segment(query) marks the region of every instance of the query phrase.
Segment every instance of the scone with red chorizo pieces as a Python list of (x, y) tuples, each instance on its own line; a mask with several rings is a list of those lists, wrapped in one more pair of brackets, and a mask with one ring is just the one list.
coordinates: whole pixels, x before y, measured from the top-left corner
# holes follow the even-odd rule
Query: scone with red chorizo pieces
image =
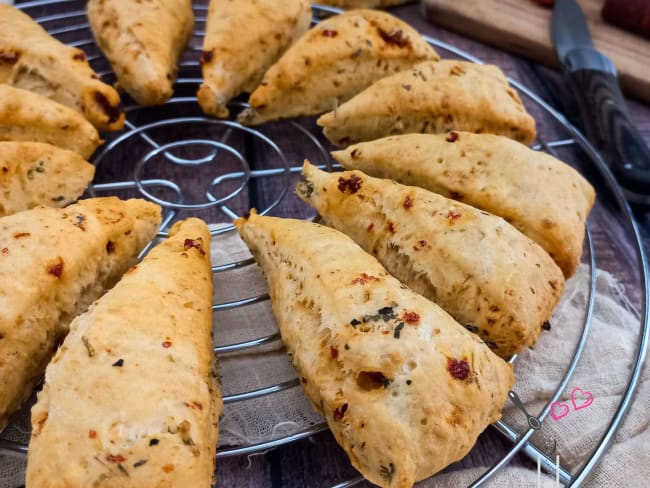
[(253, 91), (260, 83), (265, 72), (295, 40), (308, 30), (311, 19), (311, 8), (308, 0), (211, 0), (209, 6), (201, 62), (204, 81), (197, 94), (199, 103), (206, 114), (223, 118), (228, 116), (229, 112), (227, 105), (229, 101), (241, 93)]
[(88, 19), (98, 45), (110, 62), (118, 80), (119, 87), (126, 91), (138, 104), (146, 106), (162, 104), (171, 97), (178, 70), (178, 61), (192, 34), (194, 19), (191, 0), (149, 0), (144, 3), (140, 0), (89, 0), (87, 6)]
[(71, 487), (186, 487), (207, 488), (212, 486), (218, 430), (217, 425), (222, 403), (213, 363), (212, 328), (212, 277), (210, 261), (210, 233), (205, 223), (197, 219), (188, 219), (173, 226), (167, 239), (150, 251), (141, 263), (127, 272), (118, 284), (71, 324), (69, 334), (46, 371), (44, 386), (32, 411), (32, 435), (29, 447), (26, 486), (38, 488)]
[(401, 20), (385, 12), (374, 10), (352, 10), (322, 21), (307, 32), (267, 71), (260, 85), (251, 95), (249, 101), (251, 107), (239, 114), (238, 119), (241, 123), (255, 125), (276, 119), (321, 113), (333, 109), (379, 79), (391, 74), (408, 68), (422, 61), (439, 59), (438, 55), (417, 31)]
[(424, 62), (404, 71), (381, 79), (333, 111), (321, 116), (316, 123), (323, 128), (325, 136), (335, 145), (342, 146), (392, 135), (411, 133), (442, 133), (453, 130), (504, 135), (525, 144), (531, 144), (536, 136), (535, 121), (526, 111), (519, 97), (497, 66), (450, 60), (437, 62)]
[(324, 415), (337, 441), (345, 450), (354, 466), (371, 482), (384, 487), (403, 488), (428, 477), (466, 455), (487, 425), (497, 420), (513, 382), (512, 367), (495, 355), (474, 335), (468, 332), (436, 305), (404, 286), (348, 237), (333, 229), (310, 222), (259, 216), (253, 211), (248, 218), (240, 218), (234, 223), (266, 275), (274, 313), (285, 345), (301, 378), (302, 386), (315, 409)]
[(392, 179), (407, 185), (418, 186), (487, 211), (502, 217), (546, 250), (562, 270), (566, 278), (574, 274), (581, 258), (586, 219), (594, 203), (595, 195), (594, 189), (576, 170), (546, 153), (533, 150), (504, 136), (458, 132), (446, 134), (411, 134), (388, 137), (351, 146), (344, 150), (332, 152), (333, 157), (347, 169), (357, 169), (371, 176)]
[(63, 207), (71, 203), (80, 196), (93, 178), (95, 167), (74, 152), (58, 148), (49, 144), (33, 142), (3, 141), (0, 144), (0, 217), (42, 205), (57, 207)]
[(134, 263), (138, 254), (155, 235), (161, 220), (160, 209), (157, 205), (141, 200), (122, 201), (114, 197), (83, 200), (64, 209), (40, 207), (0, 218), (0, 305), (0, 428), (6, 424), (9, 415), (18, 409), (40, 379), (57, 346), (68, 332), (69, 325), (73, 318), (83, 312)]
[(303, 168), (304, 182), (297, 186), (298, 196), (317, 210), (327, 224), (349, 235), (363, 248), (376, 256), (389, 272), (413, 289), (438, 304), (469, 330), (476, 333), (500, 356), (507, 357), (533, 345), (541, 334), (545, 321), (549, 318), (563, 291), (564, 278), (560, 269), (543, 249), (501, 218), (420, 188), (401, 185), (390, 180), (372, 178), (359, 171), (327, 174), (306, 162)]
[(86, 159), (90, 158), (98, 146), (103, 143), (96, 129), (78, 112), (41, 95), (5, 84), (0, 84), (0, 141), (31, 141), (48, 143), (58, 147), (76, 152)]
[(120, 105), (120, 96), (114, 88), (104, 83), (90, 66), (83, 51), (77, 48), (65, 45), (52, 36), (26, 14), (12, 6), (0, 4), (0, 83), (5, 83), (41, 94), (82, 113), (98, 130), (105, 131), (119, 130), (123, 127), (125, 117)]

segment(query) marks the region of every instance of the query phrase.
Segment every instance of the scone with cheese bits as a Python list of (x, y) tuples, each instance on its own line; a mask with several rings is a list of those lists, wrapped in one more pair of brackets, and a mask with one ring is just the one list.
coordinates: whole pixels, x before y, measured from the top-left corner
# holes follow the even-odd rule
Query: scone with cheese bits
[(458, 132), (444, 134), (410, 134), (390, 137), (358, 144), (331, 154), (345, 169), (357, 169), (371, 176), (392, 179), (407, 185), (418, 186), (487, 211), (502, 217), (546, 250), (562, 270), (566, 278), (573, 275), (580, 261), (585, 231), (585, 221), (594, 203), (595, 195), (594, 189), (576, 170), (546, 153), (533, 150), (504, 136)]
[(5, 141), (0, 143), (0, 217), (42, 205), (61, 207), (68, 205), (81, 195), (94, 176), (95, 167), (76, 153), (44, 143)]
[(27, 467), (27, 486), (47, 488), (104, 486), (109, 487), (188, 487), (207, 488), (212, 486), (218, 432), (217, 428), (222, 402), (213, 362), (212, 329), (212, 282), (209, 229), (200, 219), (188, 219), (173, 226), (167, 239), (150, 251), (143, 261), (126, 273), (118, 284), (72, 322), (68, 335), (46, 371), (44, 386), (32, 411), (32, 428)]
[(73, 151), (81, 155), (84, 159), (88, 159), (99, 145), (103, 143), (96, 129), (78, 112), (41, 95), (5, 84), (0, 84), (0, 141), (31, 141), (48, 143), (55, 146)]
[(562, 293), (564, 280), (561, 270), (543, 249), (501, 218), (420, 188), (402, 185), (392, 181), (370, 177), (359, 171), (327, 174), (306, 162), (303, 168), (304, 182), (298, 185), (298, 195), (317, 210), (327, 224), (349, 235), (363, 248), (374, 255), (395, 276), (414, 290), (438, 304), (469, 330), (476, 333), (500, 356), (507, 357), (522, 351), (536, 342)]
[(506, 78), (497, 66), (450, 60), (437, 62), (424, 62), (411, 68), (378, 81), (335, 110), (321, 116), (318, 120), (318, 125), (323, 127), (325, 136), (335, 145), (344, 146), (358, 142), (372, 140), (391, 135), (410, 133), (442, 133), (453, 130), (504, 135), (525, 144), (533, 142), (536, 136), (535, 121), (526, 111), (515, 90), (509, 86)]
[(466, 455), (487, 425), (499, 419), (513, 381), (512, 367), (495, 355), (474, 335), (468, 332), (439, 307), (404, 286), (348, 237), (338, 231), (310, 222), (259, 216), (251, 211), (250, 217), (236, 220), (235, 224), (266, 275), (274, 313), (284, 342), (301, 379), (302, 386), (315, 409), (324, 415), (335, 438), (347, 453), (352, 464), (372, 483), (385, 487), (409, 487)]
[(114, 197), (83, 200), (64, 209), (40, 207), (0, 218), (0, 301), (0, 392), (0, 428), (5, 425), (10, 414), (17, 410), (40, 379), (57, 346), (68, 332), (69, 325), (73, 318), (84, 311), (134, 263), (138, 254), (155, 235), (161, 220), (160, 209), (157, 205), (141, 200), (122, 201)]
[(140, 0), (89, 0), (87, 6), (88, 19), (98, 45), (110, 62), (117, 77), (119, 87), (125, 90), (138, 104), (146, 106), (162, 104), (170, 98), (173, 92), (173, 85), (176, 79), (179, 59), (191, 37), (194, 19), (191, 0), (150, 0), (143, 4)]
[(391, 74), (408, 68), (421, 61), (438, 59), (438, 55), (416, 30), (401, 20), (385, 12), (374, 10), (353, 10), (328, 18), (315, 26), (302, 37), (267, 71), (260, 85), (251, 95), (249, 101), (251, 107), (240, 113), (238, 119), (241, 123), (253, 125), (280, 118), (317, 114), (333, 109), (379, 79)]
[(83, 51), (77, 48), (65, 45), (49, 34), (25, 13), (9, 5), (0, 4), (0, 83), (5, 83), (41, 94), (82, 113), (98, 130), (105, 131), (120, 130), (124, 124), (124, 114), (120, 106), (120, 98), (115, 89), (104, 83), (90, 66)]
[(308, 30), (311, 19), (311, 10), (309, 0), (210, 0), (201, 61), (204, 81), (197, 94), (199, 103), (206, 114), (222, 118), (228, 117), (229, 111), (227, 105), (229, 101), (241, 93), (253, 91), (260, 83), (265, 72), (295, 40)]

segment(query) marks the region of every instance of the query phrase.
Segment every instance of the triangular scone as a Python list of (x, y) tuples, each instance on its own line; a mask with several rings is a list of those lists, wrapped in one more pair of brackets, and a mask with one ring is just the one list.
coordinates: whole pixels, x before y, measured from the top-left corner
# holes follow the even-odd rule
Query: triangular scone
[(78, 112), (41, 95), (5, 84), (0, 84), (0, 141), (31, 141), (48, 143), (61, 148), (73, 151), (81, 155), (84, 159), (88, 159), (102, 142), (96, 129)]
[(409, 487), (465, 456), (488, 424), (497, 420), (513, 382), (511, 366), (496, 356), (474, 335), (466, 331), (439, 307), (404, 286), (349, 238), (336, 230), (305, 221), (258, 216), (253, 212), (248, 219), (237, 219), (236, 226), (266, 274), (274, 313), (285, 345), (301, 378), (302, 386), (315, 409), (324, 415), (337, 441), (346, 451), (353, 465), (371, 482), (384, 487)]
[(249, 102), (252, 107), (239, 114), (238, 119), (241, 123), (253, 125), (275, 119), (322, 113), (347, 100), (379, 79), (391, 74), (408, 68), (421, 61), (439, 59), (438, 55), (416, 30), (401, 20), (385, 12), (374, 10), (352, 10), (343, 14), (331, 17), (319, 23), (296, 42), (265, 75), (260, 85), (251, 95)]
[(267, 70), (295, 40), (308, 30), (311, 19), (310, 0), (210, 0), (201, 61), (204, 81), (197, 94), (199, 103), (206, 114), (223, 118), (227, 117), (229, 113), (227, 103), (242, 92), (250, 92), (258, 86)]
[(334, 145), (343, 146), (358, 142), (372, 140), (391, 135), (410, 133), (443, 133), (453, 129), (477, 133), (500, 134), (526, 144), (533, 142), (536, 136), (535, 121), (526, 111), (515, 90), (509, 86), (507, 80), (497, 66), (457, 61), (446, 60), (439, 62), (424, 62), (412, 68), (380, 80), (335, 110), (321, 116), (317, 122), (324, 130), (325, 135)]
[(303, 168), (304, 183), (298, 185), (298, 195), (317, 210), (327, 224), (349, 235), (365, 250), (374, 254), (389, 272), (416, 291), (438, 304), (469, 330), (476, 332), (499, 356), (508, 357), (533, 345), (541, 333), (545, 321), (549, 318), (563, 291), (564, 278), (560, 269), (543, 249), (501, 218), (420, 188), (401, 185), (390, 180), (372, 178), (359, 171), (326, 173), (307, 163)]
[(403, 184), (417, 186), (463, 202), (502, 217), (538, 244), (551, 255), (566, 277), (573, 275), (580, 261), (583, 245), (585, 221), (594, 202), (595, 195), (593, 187), (574, 169), (544, 152), (535, 151), (506, 137), (487, 134), (476, 134), (461, 132), (452, 132), (448, 134), (411, 134), (389, 137), (359, 144), (332, 153), (335, 159), (346, 169), (357, 169), (371, 176), (393, 179)]
[(318, 3), (328, 5), (345, 8), (380, 8), (399, 5), (407, 2), (411, 0), (319, 0)]
[(118, 284), (71, 324), (70, 333), (46, 370), (44, 386), (32, 411), (32, 435), (29, 447), (26, 481), (28, 486), (47, 488), (60, 487), (186, 487), (207, 488), (212, 486), (218, 430), (217, 423), (222, 407), (212, 344), (212, 276), (210, 262), (210, 234), (206, 224), (196, 218), (172, 226), (169, 238), (150, 251), (143, 261), (127, 273)]
[(190, 0), (149, 0), (143, 4), (140, 0), (89, 0), (87, 6), (88, 19), (98, 45), (110, 62), (120, 85), (138, 104), (147, 106), (161, 104), (171, 97), (178, 68), (178, 61), (192, 34), (194, 17)]
[(74, 152), (58, 148), (49, 144), (32, 142), (2, 141), (0, 145), (0, 217), (8, 215), (40, 205), (63, 207), (77, 199), (84, 191), (94, 176), (95, 167)]
[(155, 235), (161, 219), (159, 206), (142, 200), (122, 201), (114, 197), (83, 200), (64, 209), (41, 207), (0, 218), (0, 311), (0, 428), (6, 424), (8, 416), (18, 408), (40, 378), (56, 347), (68, 332), (69, 323), (107, 289), (113, 285), (135, 260), (139, 252)]
[(120, 106), (120, 97), (115, 89), (101, 81), (89, 64), (83, 51), (77, 48), (65, 45), (46, 32), (42, 27), (23, 12), (11, 6), (0, 4), (0, 83), (7, 83), (13, 86), (36, 92), (81, 112), (94, 126), (103, 131), (120, 130), (124, 124), (124, 114)]

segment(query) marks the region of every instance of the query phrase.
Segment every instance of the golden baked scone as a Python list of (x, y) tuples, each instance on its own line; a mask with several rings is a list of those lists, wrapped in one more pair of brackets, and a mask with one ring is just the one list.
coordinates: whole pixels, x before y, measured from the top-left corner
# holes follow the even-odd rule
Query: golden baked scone
[(173, 87), (177, 74), (179, 58), (191, 38), (194, 19), (191, 0), (148, 0), (145, 4), (138, 0), (89, 0), (87, 6), (88, 19), (98, 45), (109, 61), (117, 77), (119, 87), (125, 90), (138, 104), (146, 106), (161, 104), (168, 100), (173, 92)]
[(330, 110), (353, 96), (379, 79), (391, 74), (408, 68), (421, 61), (439, 59), (438, 55), (416, 30), (401, 20), (385, 12), (374, 10), (351, 10), (320, 22), (303, 36), (267, 71), (260, 85), (251, 95), (249, 102), (252, 107), (241, 112), (237, 118), (241, 123), (253, 125), (275, 119), (316, 114)]
[(284, 342), (301, 379), (302, 386), (315, 409), (324, 415), (336, 440), (345, 450), (354, 466), (371, 482), (384, 487), (409, 487), (466, 455), (487, 425), (497, 420), (513, 382), (512, 367), (496, 356), (474, 335), (465, 330), (440, 308), (403, 285), (349, 238), (336, 230), (305, 221), (258, 216), (253, 211), (248, 219), (239, 219), (234, 223), (266, 275), (274, 312)]
[(504, 135), (526, 144), (533, 142), (536, 136), (535, 121), (526, 111), (515, 90), (509, 86), (504, 75), (497, 66), (451, 60), (437, 62), (423, 62), (411, 68), (378, 81), (335, 110), (321, 116), (316, 123), (324, 129), (325, 136), (336, 146), (345, 146), (358, 142), (372, 140), (391, 135), (410, 133), (440, 133), (453, 130)]
[(210, 0), (201, 60), (204, 81), (197, 94), (200, 106), (207, 115), (224, 118), (230, 114), (226, 104), (242, 92), (250, 92), (259, 85), (265, 72), (295, 40), (308, 30), (311, 19), (311, 9), (309, 0)]
[(344, 8), (381, 8), (403, 4), (412, 0), (320, 0), (316, 3)]
[(74, 152), (58, 148), (49, 144), (33, 142), (3, 141), (0, 145), (0, 217), (32, 208), (39, 205), (63, 207), (71, 203), (81, 195), (94, 176), (95, 167)]
[(502, 217), (546, 250), (560, 267), (567, 278), (573, 275), (580, 261), (584, 236), (585, 221), (594, 203), (595, 195), (593, 187), (574, 169), (544, 152), (535, 151), (506, 137), (487, 134), (452, 132), (448, 134), (411, 134), (394, 136), (355, 145), (331, 154), (345, 169), (357, 169), (371, 176), (392, 179), (407, 185), (418, 186), (476, 207)]
[(88, 159), (102, 142), (96, 129), (78, 112), (41, 95), (5, 84), (0, 84), (0, 141), (31, 141), (48, 143), (61, 148), (73, 151), (81, 155), (84, 159)]
[(370, 177), (359, 171), (327, 174), (306, 162), (303, 168), (304, 182), (297, 186), (298, 195), (317, 210), (327, 224), (349, 235), (365, 250), (374, 254), (387, 270), (415, 291), (438, 304), (469, 330), (476, 333), (500, 356), (507, 357), (533, 345), (541, 333), (545, 321), (549, 318), (563, 291), (564, 279), (560, 269), (543, 249), (501, 218), (420, 188), (402, 185), (392, 181)]
[(124, 114), (120, 106), (120, 97), (115, 89), (101, 81), (89, 64), (83, 51), (77, 48), (65, 45), (47, 33), (41, 26), (20, 10), (8, 5), (0, 4), (0, 82), (39, 93), (80, 112), (98, 129), (104, 131), (120, 130), (124, 124)]
[(113, 285), (135, 260), (139, 252), (155, 235), (161, 219), (159, 206), (142, 200), (122, 201), (114, 197), (83, 200), (64, 209), (40, 207), (0, 218), (0, 310), (0, 428), (6, 424), (8, 416), (19, 408), (43, 373), (56, 347), (68, 332), (69, 323), (107, 289)]
[(205, 223), (195, 218), (174, 224), (167, 240), (152, 249), (143, 261), (124, 275), (118, 284), (72, 322), (69, 334), (46, 370), (44, 386), (32, 411), (32, 435), (29, 446), (26, 486), (43, 488), (66, 487), (212, 487), (218, 431), (217, 425), (222, 406), (212, 347), (212, 278), (210, 260), (210, 233)]

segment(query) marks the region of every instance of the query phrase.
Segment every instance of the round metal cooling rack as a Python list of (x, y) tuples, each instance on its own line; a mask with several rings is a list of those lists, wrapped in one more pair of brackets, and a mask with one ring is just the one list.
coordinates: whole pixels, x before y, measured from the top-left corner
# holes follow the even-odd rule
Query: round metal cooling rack
[[(206, 5), (195, 5), (195, 34), (181, 61), (174, 97), (161, 107), (145, 108), (133, 104), (125, 107), (128, 122), (120, 133), (106, 134), (106, 144), (92, 159), (97, 168), (95, 181), (88, 192), (90, 196), (144, 197), (161, 205), (165, 211), (159, 237), (164, 237), (173, 222), (191, 215), (219, 225), (211, 229), (214, 238), (233, 232), (232, 220), (254, 206), (264, 215), (272, 211), (277, 215), (310, 218), (315, 215), (289, 191), (297, 180), (303, 158), (331, 170), (333, 165), (326, 149), (328, 145), (311, 118), (272, 123), (256, 128), (245, 127), (233, 121), (207, 118), (202, 115), (194, 95), (202, 80), (198, 61), (204, 33)], [(510, 80), (523, 96), (527, 108), (538, 121), (547, 121), (533, 149), (546, 151), (568, 162), (588, 176), (596, 168), (602, 179), (595, 182), (601, 195), (607, 193), (615, 205), (598, 209), (608, 217), (607, 225), (619, 226), (629, 238), (629, 253), (612, 266), (636, 294), (630, 298), (640, 311), (637, 352), (624, 395), (599, 443), (582, 466), (572, 473), (560, 466), (559, 477), (567, 486), (579, 486), (587, 477), (607, 448), (630, 405), (641, 371), (648, 339), (649, 291), (650, 285), (648, 267), (637, 228), (624, 197), (604, 160), (575, 128), (559, 113), (521, 84)], [(96, 46), (85, 15), (85, 2), (78, 0), (39, 0), (18, 5), (60, 40), (83, 49), (94, 69), (109, 82), (116, 81), (109, 65)], [(590, 266), (589, 299), (584, 312), (581, 336), (551, 399), (536, 416), (541, 423), (548, 416), (551, 405), (568, 385), (588, 340), (594, 307), (598, 248), (609, 235), (591, 214), (587, 227), (584, 261)], [(535, 429), (520, 430), (502, 420), (493, 426), (512, 443), (512, 448), (470, 486), (480, 486), (506, 465), (515, 454), (522, 452), (534, 460), (540, 460), (543, 470), (556, 475), (556, 463), (530, 441)], [(325, 430), (328, 426), (322, 421), (300, 431), (261, 442), (218, 448), (217, 457), (256, 453), (280, 446)], [(268, 386), (225, 396), (224, 404), (248, 401), (299, 387), (296, 378)], [(259, 348), (279, 342), (277, 330), (267, 335), (215, 347), (215, 352), (220, 355)], [(213, 305), (214, 312), (241, 309), (269, 300), (268, 294), (259, 294)], [(480, 59), (436, 39), (424, 37), (442, 53), (479, 63)], [(25, 455), (27, 445), (0, 438), (0, 454)], [(252, 258), (212, 266), (218, 281), (220, 273), (253, 265)], [(314, 5), (314, 21), (340, 11), (334, 8)], [(357, 478), (338, 484), (337, 488), (352, 486), (363, 480)], [(166, 165), (173, 178), (156, 177)], [(230, 111), (235, 112), (246, 104), (234, 101)], [(51, 14), (55, 4), (59, 13)]]

